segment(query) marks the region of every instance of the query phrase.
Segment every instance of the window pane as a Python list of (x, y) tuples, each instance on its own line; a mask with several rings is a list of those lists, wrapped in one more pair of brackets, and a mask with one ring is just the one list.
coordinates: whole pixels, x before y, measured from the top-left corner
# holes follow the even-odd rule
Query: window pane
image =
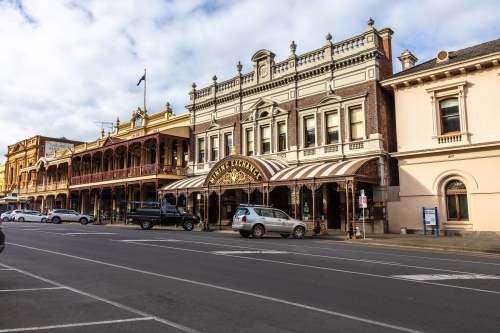
[(468, 219), (468, 208), (467, 199), (467, 195), (458, 195), (459, 206), (460, 210), (460, 219)]
[(279, 139), (279, 150), (282, 151), (286, 150), (286, 134), (280, 134)]
[(199, 146), (200, 150), (204, 150), (205, 148), (204, 140), (199, 140)]
[(458, 218), (457, 211), (456, 203), (456, 199), (455, 195), (448, 195), (447, 198), (447, 203), (448, 219), (456, 219)]
[(443, 133), (455, 132), (459, 132), (460, 130), (460, 121), (459, 116), (448, 116), (450, 117), (441, 118), (443, 119), (442, 124), (443, 122)]
[(447, 99), (440, 102), (441, 109), (442, 108), (444, 108), (457, 107), (458, 110), (458, 99), (457, 98), (453, 98), (451, 99)]
[(364, 132), (363, 127), (363, 123), (354, 123), (356, 124), (351, 124), (351, 139), (359, 139), (363, 137)]
[(306, 128), (308, 129), (315, 128), (315, 119), (313, 118), (307, 118), (306, 121)]
[(270, 137), (270, 128), (268, 125), (267, 127), (263, 127), (262, 130), (262, 139), (269, 139)]
[(310, 147), (315, 145), (315, 133), (314, 129), (312, 130), (308, 130), (306, 133), (306, 146)]
[(334, 131), (329, 131), (327, 134), (327, 143), (337, 143), (339, 139), (338, 130), (332, 130)]
[(363, 120), (362, 108), (360, 107), (356, 108), (350, 109), (350, 119), (351, 123), (360, 122), (364, 121)]
[(263, 142), (262, 145), (262, 153), (269, 153), (270, 151), (270, 142)]
[(279, 127), (279, 134), (282, 134), (286, 133), (286, 128), (285, 123), (281, 123), (277, 126)]
[(212, 148), (218, 148), (218, 139), (217, 137), (213, 137), (212, 136), (211, 141)]
[(338, 120), (337, 113), (333, 114), (328, 114), (327, 117), (327, 127), (339, 126), (338, 125)]

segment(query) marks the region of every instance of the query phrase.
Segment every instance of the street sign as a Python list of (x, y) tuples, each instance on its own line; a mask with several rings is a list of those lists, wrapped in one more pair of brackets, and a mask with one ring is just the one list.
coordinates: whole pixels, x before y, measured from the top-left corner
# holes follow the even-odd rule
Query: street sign
[(357, 207), (362, 208), (367, 208), (367, 197), (365, 196), (360, 196), (359, 199), (359, 206)]

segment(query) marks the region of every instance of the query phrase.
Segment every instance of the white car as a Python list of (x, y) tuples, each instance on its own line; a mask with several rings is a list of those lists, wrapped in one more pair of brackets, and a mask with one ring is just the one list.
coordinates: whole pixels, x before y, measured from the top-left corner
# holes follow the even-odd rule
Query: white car
[(16, 214), (13, 219), (13, 221), (22, 222), (26, 221), (33, 222), (39, 222), (46, 223), (47, 221), (47, 216), (35, 211), (28, 211), (30, 212), (25, 212)]
[(0, 219), (5, 222), (7, 222), (9, 219), (9, 217), (12, 211), (7, 211), (5, 212), (0, 215)]
[(13, 210), (10, 214), (7, 221), (13, 221), (14, 218), (16, 214), (22, 213), (26, 211), (21, 209), (15, 209), (17, 210)]

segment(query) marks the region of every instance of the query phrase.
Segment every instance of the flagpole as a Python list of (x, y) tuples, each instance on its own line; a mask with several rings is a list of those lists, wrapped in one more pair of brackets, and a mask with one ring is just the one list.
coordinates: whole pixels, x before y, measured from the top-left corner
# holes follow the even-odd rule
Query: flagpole
[(145, 77), (144, 82), (144, 112), (146, 112), (146, 84), (147, 80), (146, 75), (146, 69), (144, 69), (145, 73), (144, 71), (144, 79)]

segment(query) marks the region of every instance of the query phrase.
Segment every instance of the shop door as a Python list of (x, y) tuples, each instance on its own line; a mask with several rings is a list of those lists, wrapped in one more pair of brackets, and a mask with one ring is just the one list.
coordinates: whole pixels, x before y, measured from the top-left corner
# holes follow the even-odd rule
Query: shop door
[(340, 199), (340, 192), (339, 192), (335, 190), (330, 190), (330, 204), (328, 207), (328, 229), (341, 229), (341, 217), (342, 209)]

